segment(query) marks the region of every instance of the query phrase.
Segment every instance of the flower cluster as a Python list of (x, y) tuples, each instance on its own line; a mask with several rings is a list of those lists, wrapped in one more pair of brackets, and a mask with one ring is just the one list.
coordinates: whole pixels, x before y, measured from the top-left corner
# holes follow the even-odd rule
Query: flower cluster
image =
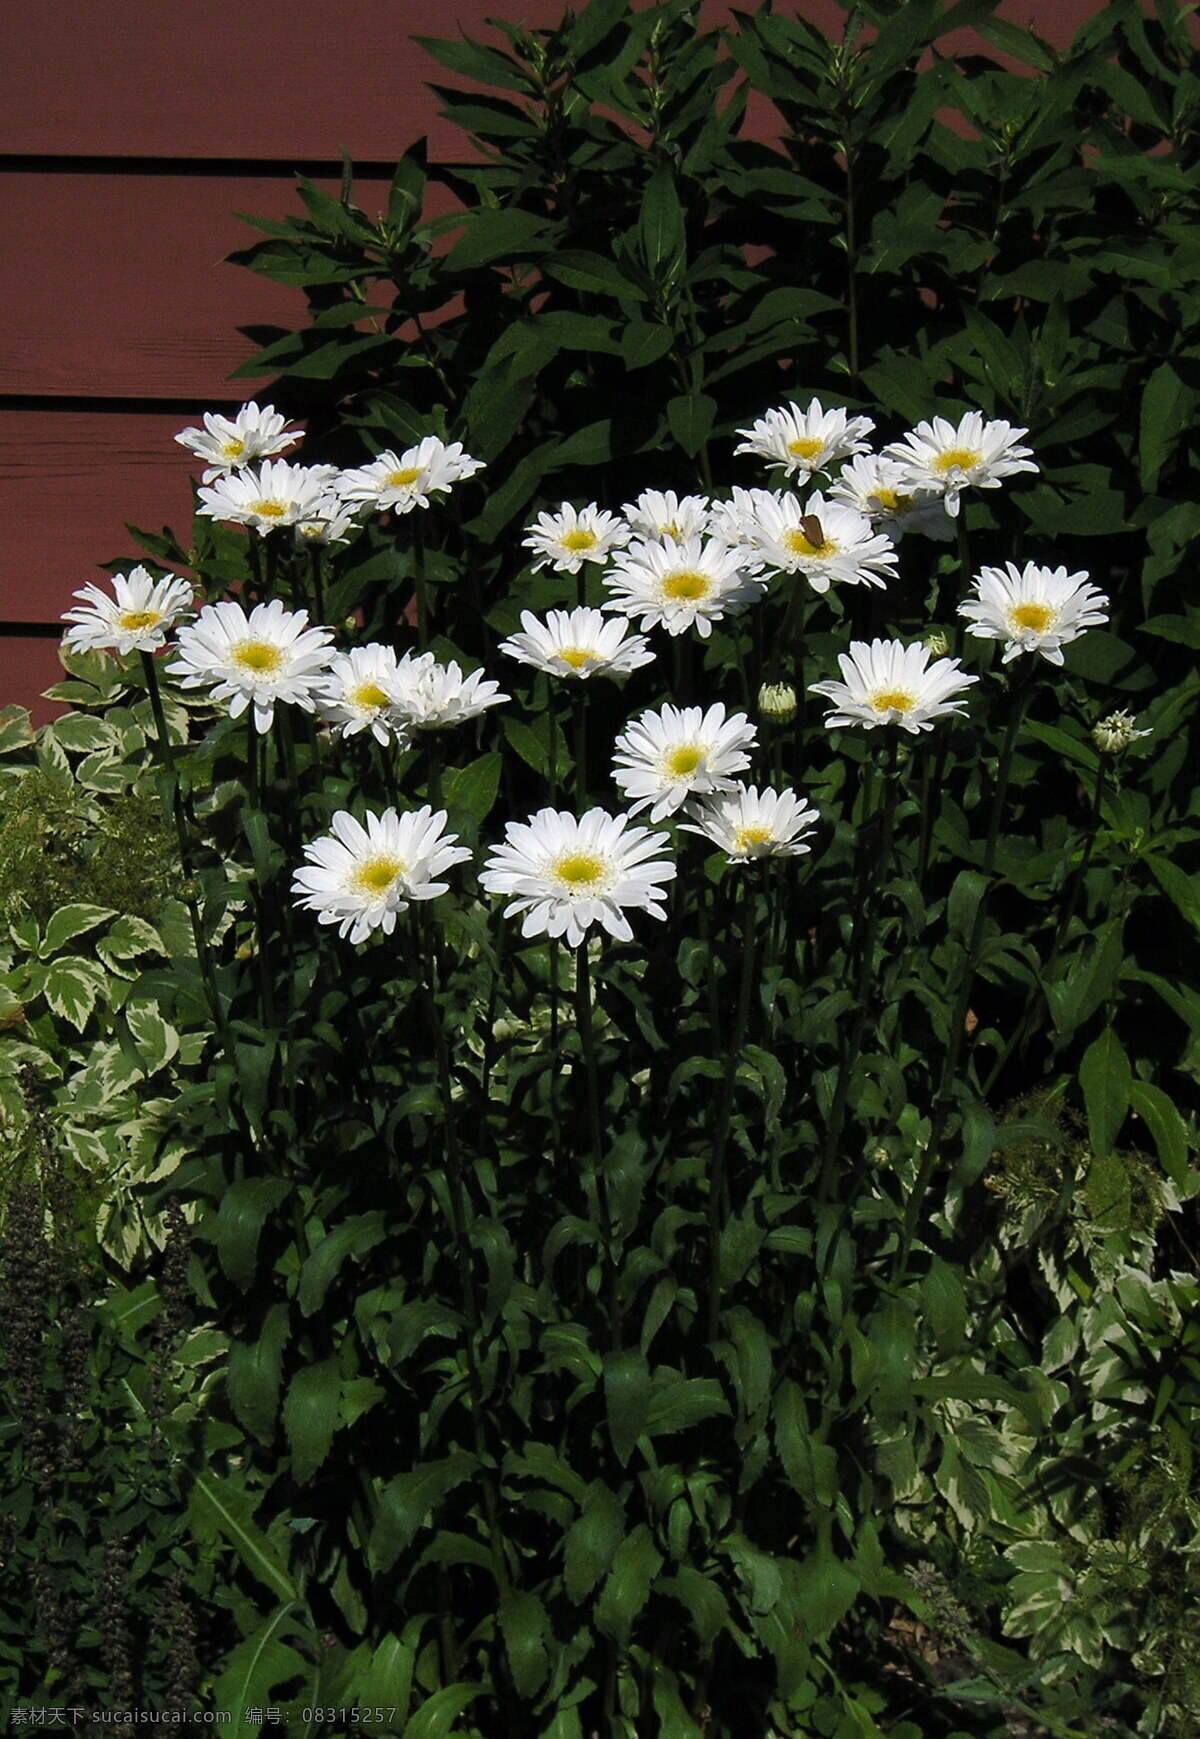
[[(775, 409), (745, 430), (739, 448), (783, 474), (788, 490), (734, 487), (728, 499), (647, 490), (616, 513), (594, 503), (541, 512), (524, 536), (532, 570), (599, 578), (601, 601), (537, 616), (527, 609), (499, 652), (548, 676), (579, 685), (601, 675), (623, 681), (655, 660), (650, 631), (710, 639), (717, 624), (737, 617), (777, 588), (821, 598), (836, 585), (886, 589), (897, 573), (896, 541), (906, 533), (952, 538), (963, 493), (1036, 468), (1019, 429), (969, 410), (955, 423), (937, 416), (876, 454), (869, 449), (872, 420), (813, 401)], [(706, 706), (663, 704), (640, 711), (615, 738), (611, 776), (629, 812), (540, 810), (524, 823), (510, 823), (479, 875), (484, 891), (504, 898), (526, 935), (547, 934), (577, 946), (596, 925), (620, 941), (631, 937), (627, 910), (665, 916), (665, 888), (677, 873), (661, 823), (704, 838), (735, 864), (807, 854), (819, 815), (799, 792), (742, 782), (760, 745), (752, 721), (715, 700)], [(229, 598), (194, 610), (190, 583), (139, 568), (113, 579), (113, 596), (85, 586), (65, 640), (76, 648), (156, 653), (176, 634), (170, 673), (267, 733), (281, 704), (315, 715), (342, 738), (364, 735), (390, 750), (482, 715), (510, 698), (486, 673), (375, 642), (337, 651), (331, 631), (275, 598), (249, 607)], [(345, 539), (365, 514), (411, 515), (482, 468), (461, 446), (430, 435), (405, 452), (386, 451), (359, 468), (292, 464), (276, 456), (299, 438), (272, 408), (246, 405), (233, 420), (212, 414), (176, 439), (205, 464), (198, 511), (265, 535), (289, 527), (297, 544), (319, 548)], [(424, 809), (334, 816), (329, 833), (309, 845), (292, 887), (300, 904), (354, 943), (394, 928), (399, 912), (447, 891), (442, 874), (471, 855), (446, 828), (447, 813)], [(808, 691), (829, 701), (828, 728), (897, 728), (915, 737), (965, 710), (967, 690), (979, 681), (932, 635), (925, 643), (856, 639), (839, 658), (840, 676), (811, 683)], [(1004, 663), (1030, 652), (1061, 665), (1064, 645), (1105, 619), (1106, 598), (1079, 572), (1011, 564), (981, 570), (958, 612), (971, 636), (1004, 641)], [(760, 689), (760, 713), (777, 726), (795, 717), (800, 702), (792, 685), (770, 680)], [(1112, 753), (1141, 734), (1121, 714), (1095, 727), (1098, 746)]]

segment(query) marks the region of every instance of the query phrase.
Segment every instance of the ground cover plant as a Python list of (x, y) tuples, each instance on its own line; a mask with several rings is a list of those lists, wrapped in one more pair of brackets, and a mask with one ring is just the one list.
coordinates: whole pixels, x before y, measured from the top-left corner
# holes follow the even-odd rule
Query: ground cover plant
[[(312, 318), (246, 365), (272, 399), (180, 434), (199, 474), (192, 531), (151, 536), (72, 612), (59, 695), (76, 710), (34, 739), (15, 713), (4, 736), (0, 893), (12, 937), (4, 979), (6, 1558), (0, 1682), (13, 1708), (104, 1693), (318, 1730), (537, 1736), (1188, 1734), (1200, 1709), (1197, 1579), (1197, 1042), (1195, 460), (1195, 58), (1178, 8), (1110, 5), (1061, 57), (974, 2), (858, 6), (837, 41), (772, 8), (704, 34), (688, 6), (597, 0), (553, 31), (427, 46), (468, 91), (444, 97), (483, 160), (432, 170), (410, 149), (379, 218), (300, 181), (305, 216), (267, 226), (245, 263), (306, 290)], [(1027, 68), (925, 54), (961, 23)], [(773, 105), (777, 143), (746, 136), (749, 94)], [(427, 174), (462, 208), (427, 218)]]

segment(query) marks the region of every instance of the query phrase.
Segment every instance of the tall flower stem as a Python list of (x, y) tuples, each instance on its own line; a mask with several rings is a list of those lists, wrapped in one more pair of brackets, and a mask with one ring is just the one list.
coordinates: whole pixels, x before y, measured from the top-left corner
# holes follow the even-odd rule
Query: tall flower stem
[[(898, 731), (892, 728), (889, 737), (877, 844), (873, 850), (860, 838), (860, 860), (853, 931), (850, 940), (851, 961), (856, 967), (854, 1026), (842, 1057), (830, 1112), (817, 1195), (818, 1203), (828, 1199), (844, 1125), (851, 1079), (861, 1053), (868, 1013), (868, 997), (874, 972), (875, 952), (890, 858), (899, 780), (897, 771)], [(870, 864), (875, 867), (869, 888), (865, 884)]]
[[(553, 1156), (556, 1170), (561, 1162), (561, 1136), (558, 1094), (561, 1077), (560, 992), (560, 940), (556, 937), (548, 937), (548, 945), (551, 1082), (549, 1099)], [(549, 735), (547, 777), (549, 808), (557, 811), (559, 794), (559, 767), (558, 691), (552, 682), (549, 686), (548, 703)]]
[(463, 1162), (459, 1143), (449, 1051), (439, 1003), (441, 967), (436, 939), (431, 927), (428, 933), (427, 970), (423, 975), (423, 995), (435, 1048), (439, 1088), (443, 1113), (445, 1169), (465, 1330), (464, 1343), (473, 1443), (479, 1466), (492, 1568), (500, 1597), (504, 1601), (510, 1594), (510, 1579), (501, 1539), (499, 1495), (484, 1423), (484, 1401), (476, 1355), (476, 1344), (481, 1325), (467, 1234)]
[(431, 634), (430, 605), (426, 580), (423, 530), (418, 517), (414, 517), (412, 529), (412, 551), (415, 598), (416, 604), (418, 648), (422, 652), (426, 650)]
[(218, 1034), (223, 1046), (227, 1046), (227, 1025), (212, 962), (204, 935), (198, 903), (194, 891), (195, 879), (177, 767), (163, 706), (156, 663), (152, 654), (144, 651), (140, 655), (154, 721), (159, 758), (167, 776), (170, 806), (176, 831), (182, 871), (187, 885), (184, 900), (188, 913), (199, 966), (207, 991)]
[(622, 1327), (618, 1293), (618, 1274), (614, 1240), (614, 1226), (605, 1168), (600, 1108), (599, 1076), (593, 1026), (593, 996), (586, 935), (576, 948), (576, 1019), (584, 1067), (587, 1137), (599, 1205), (607, 1271), (609, 1328), (613, 1350), (619, 1350), (622, 1338)]
[(314, 612), (318, 622), (325, 622), (325, 605), (323, 581), (323, 560), (320, 548), (314, 545), (310, 552), (311, 574)]
[(588, 795), (587, 740), (587, 727), (586, 700), (581, 684), (574, 688), (572, 696), (573, 722), (573, 743), (575, 762), (575, 792), (577, 816), (581, 817), (586, 812)]
[(741, 973), (733, 1033), (725, 1057), (725, 1071), (713, 1134), (710, 1158), (707, 1215), (708, 1266), (706, 1316), (707, 1339), (710, 1343), (716, 1338), (720, 1319), (720, 1243), (721, 1217), (725, 1194), (725, 1162), (735, 1094), (737, 1068), (746, 1039), (756, 968), (756, 937), (760, 896), (757, 886), (752, 890), (748, 878), (744, 876), (740, 904)]
[[(943, 789), (949, 746), (948, 736), (943, 733), (940, 737), (929, 784), (923, 784), (921, 826), (917, 856), (916, 883), (923, 893), (932, 849), (933, 809)], [(972, 565), (965, 506), (960, 502), (956, 524), (959, 565), (959, 597), (965, 599), (972, 579)], [(966, 624), (963, 618), (956, 615), (953, 649), (954, 657), (961, 656)]]
[(1020, 730), (1033, 692), (1031, 676), (1024, 673), (1016, 685), (997, 769), (997, 776), (981, 870), (983, 882), (955, 987), (946, 1052), (938, 1089), (932, 1108), (930, 1136), (904, 1216), (899, 1254), (902, 1275), (907, 1264), (925, 1196), (938, 1160), (963, 1047), (979, 949), (983, 935), (1012, 763)]

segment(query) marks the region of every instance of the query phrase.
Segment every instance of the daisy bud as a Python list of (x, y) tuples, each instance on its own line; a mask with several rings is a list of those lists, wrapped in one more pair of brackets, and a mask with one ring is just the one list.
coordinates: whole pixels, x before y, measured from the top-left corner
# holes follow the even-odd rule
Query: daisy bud
[(761, 718), (773, 724), (783, 725), (793, 721), (797, 711), (797, 694), (793, 686), (786, 683), (765, 684), (759, 689), (758, 707)]
[(943, 657), (949, 652), (950, 646), (949, 636), (943, 630), (934, 630), (924, 637), (923, 644), (935, 657)]
[(1133, 716), (1123, 711), (1116, 711), (1098, 722), (1092, 732), (1093, 742), (1101, 752), (1111, 754), (1122, 753), (1133, 741), (1153, 734), (1148, 730), (1137, 730), (1133, 728)]

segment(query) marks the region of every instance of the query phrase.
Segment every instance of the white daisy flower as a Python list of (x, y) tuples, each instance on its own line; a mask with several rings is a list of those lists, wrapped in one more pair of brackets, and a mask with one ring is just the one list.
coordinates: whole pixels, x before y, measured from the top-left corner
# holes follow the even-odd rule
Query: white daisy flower
[(896, 459), (903, 467), (908, 485), (915, 489), (931, 489), (942, 495), (947, 513), (955, 518), (960, 510), (960, 494), (965, 487), (995, 488), (1009, 475), (1040, 470), (1029, 450), (1018, 442), (1028, 431), (1002, 420), (986, 421), (979, 411), (968, 411), (955, 426), (946, 419), (935, 416), (884, 449), (885, 456)]
[(273, 406), (261, 406), (250, 401), (241, 407), (233, 420), (215, 413), (203, 413), (204, 429), (190, 428), (175, 435), (174, 439), (206, 464), (201, 481), (207, 485), (217, 478), (284, 451), (300, 439), (301, 430), (287, 426), (284, 417), (275, 411)]
[(601, 510), (594, 502), (577, 511), (570, 503), (563, 503), (558, 513), (539, 512), (535, 525), (528, 527), (523, 546), (536, 552), (537, 558), (532, 564), (535, 572), (549, 565), (559, 571), (577, 574), (585, 562), (605, 564), (613, 551), (625, 545), (630, 537), (630, 530), (615, 514)]
[(894, 575), (897, 559), (891, 540), (874, 529), (866, 515), (840, 501), (826, 500), (819, 491), (802, 503), (798, 496), (761, 495), (755, 504), (755, 548), (765, 567), (783, 573), (802, 573), (817, 594), (826, 593), (834, 581), (846, 584), (864, 583), (880, 588)]
[(649, 821), (656, 824), (682, 807), (687, 800), (735, 789), (737, 781), (732, 777), (750, 767), (749, 750), (757, 746), (756, 730), (743, 712), (726, 717), (724, 705), (716, 703), (703, 712), (699, 706), (681, 709), (669, 704), (642, 714), (617, 738), (613, 777), (625, 797), (632, 800), (630, 814), (650, 808)]
[(245, 470), (222, 477), (210, 487), (201, 487), (198, 491), (200, 502), (196, 513), (230, 523), (244, 524), (263, 534), (280, 527), (288, 527), (320, 515), (320, 504), (326, 498), (330, 484), (338, 474), (336, 467), (327, 465), (299, 467), (282, 460), (266, 461), (258, 470)]
[(140, 564), (125, 575), (112, 575), (113, 596), (109, 596), (91, 582), (72, 595), (84, 601), (82, 605), (64, 613), (62, 620), (75, 624), (63, 634), (63, 646), (85, 652), (112, 648), (122, 657), (134, 652), (153, 652), (165, 646), (167, 633), (193, 608), (193, 588), (190, 582), (173, 575), (157, 580)]
[(396, 710), (401, 705), (402, 693), (396, 653), (388, 646), (372, 643), (332, 656), (317, 697), (317, 706), (322, 717), (336, 726), (344, 737), (368, 730), (381, 745), (392, 741), (402, 746), (408, 733)]
[(811, 685), (811, 691), (832, 700), (835, 710), (824, 718), (828, 728), (857, 724), (869, 728), (894, 723), (911, 734), (931, 729), (935, 719), (961, 711), (966, 702), (958, 697), (960, 691), (979, 680), (975, 675), (963, 673), (957, 659), (942, 658), (930, 665), (930, 651), (925, 645), (878, 640), (851, 643), (849, 654), (838, 655), (843, 681), (831, 679)]
[(757, 551), (760, 537), (759, 512), (764, 503), (778, 503), (781, 498), (779, 492), (762, 489), (749, 489), (734, 485), (730, 501), (712, 501), (709, 508), (709, 534), (718, 538), (730, 548), (741, 548), (744, 556), (751, 551)]
[(252, 704), (255, 729), (263, 734), (271, 729), (275, 702), (292, 703), (313, 712), (329, 657), (330, 635), (324, 627), (309, 628), (306, 610), (287, 612), (279, 600), (256, 605), (247, 616), (240, 604), (228, 600), (203, 608), (196, 622), (181, 629), (176, 643), (177, 660), (167, 668), (188, 688), (211, 687), (214, 702), (228, 701), (230, 716), (238, 719)]
[(739, 612), (763, 593), (766, 584), (746, 568), (745, 552), (728, 548), (722, 541), (695, 537), (679, 542), (669, 537), (655, 542), (640, 541), (617, 554), (613, 570), (604, 576), (604, 584), (616, 595), (605, 602), (603, 609), (639, 619), (642, 630), (660, 624), (674, 637), (694, 626), (703, 639), (711, 635), (713, 622)]
[(309, 517), (297, 521), (292, 529), (296, 549), (325, 549), (346, 543), (351, 532), (358, 528), (358, 521), (337, 493), (335, 484), (331, 492), (312, 504)]
[(507, 694), (500, 692), (498, 683), (484, 677), (482, 670), (465, 677), (456, 661), (445, 665), (437, 663), (432, 653), (406, 653), (396, 666), (394, 708), (397, 719), (412, 730), (447, 729), (510, 699)]
[(849, 461), (829, 490), (829, 497), (862, 513), (881, 528), (895, 543), (908, 531), (918, 531), (936, 541), (954, 541), (955, 531), (940, 492), (913, 486), (903, 465), (896, 459), (883, 454), (862, 454)]
[(731, 862), (744, 862), (767, 856), (798, 856), (812, 851), (807, 838), (819, 821), (819, 812), (793, 791), (741, 786), (730, 792), (714, 796), (693, 812), (697, 817), (696, 823), (683, 823), (684, 830), (704, 836), (725, 851)]
[(771, 468), (782, 468), (787, 476), (798, 475), (805, 479), (815, 472), (827, 470), (837, 459), (869, 450), (867, 438), (876, 426), (870, 418), (859, 416), (850, 417), (844, 408), (826, 410), (815, 396), (804, 412), (793, 402), (783, 408), (771, 410), (750, 428), (736, 431), (747, 438), (735, 450), (735, 454), (750, 453), (766, 458)]
[(418, 445), (399, 454), (389, 448), (366, 466), (346, 470), (339, 475), (337, 491), (342, 500), (370, 511), (379, 511), (390, 508), (399, 514), (428, 507), (430, 494), (447, 492), (454, 484), (475, 474), (485, 464), (466, 454), (461, 443), (446, 444), (436, 437), (427, 435)]
[(664, 886), (678, 874), (674, 863), (656, 855), (670, 845), (668, 836), (631, 823), (626, 815), (612, 816), (596, 808), (580, 817), (546, 808), (534, 815), (528, 823), (507, 823), (505, 843), (495, 846), (479, 879), (488, 893), (511, 896), (505, 916), (523, 914), (522, 935), (564, 937), (571, 947), (579, 946), (590, 928), (598, 924), (619, 941), (630, 941), (633, 933), (624, 910), (641, 909), (660, 919), (666, 918)]
[(470, 858), (470, 852), (456, 843), (458, 836), (444, 832), (447, 813), (426, 807), (401, 814), (391, 807), (379, 815), (367, 814), (365, 826), (344, 810), (332, 817), (332, 832), (305, 847), (307, 865), (296, 872), (291, 890), (301, 908), (315, 911), (321, 924), (338, 924), (340, 936), (358, 944), (376, 927), (391, 935), (398, 915), (413, 901), (428, 901), (447, 891), (449, 884), (436, 879), (452, 866)]
[(594, 675), (624, 676), (655, 659), (644, 636), (630, 631), (628, 622), (607, 620), (597, 608), (579, 607), (571, 611), (550, 610), (544, 623), (527, 610), (521, 616), (523, 632), (503, 641), (498, 649), (512, 658), (554, 676), (585, 680)]
[(1053, 570), (1030, 563), (1020, 570), (1010, 561), (1002, 568), (984, 567), (974, 581), (975, 595), (960, 605), (957, 612), (972, 624), (966, 631), (974, 637), (1007, 641), (1002, 662), (1007, 663), (1023, 653), (1038, 653), (1054, 665), (1064, 664), (1062, 646), (1081, 636), (1088, 628), (1106, 623), (1108, 598), (1088, 582), (1087, 571), (1069, 574), (1064, 566)]
[(678, 496), (674, 491), (662, 492), (647, 489), (634, 502), (625, 504), (621, 511), (633, 533), (644, 538), (672, 537), (678, 542), (694, 536), (703, 536), (708, 530), (708, 498), (701, 495)]

